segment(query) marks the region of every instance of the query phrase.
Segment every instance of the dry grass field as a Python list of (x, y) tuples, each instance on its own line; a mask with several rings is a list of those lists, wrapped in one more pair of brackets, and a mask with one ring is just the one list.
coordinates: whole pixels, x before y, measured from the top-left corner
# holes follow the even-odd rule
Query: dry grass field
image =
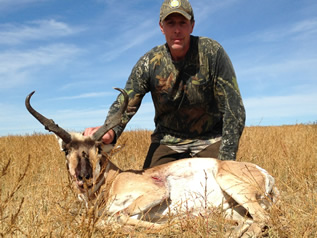
[[(221, 212), (216, 211), (207, 216), (193, 217), (187, 216), (171, 220), (170, 226), (163, 229), (154, 231), (147, 229), (135, 227), (123, 227), (113, 224), (101, 224), (98, 217), (96, 217), (79, 202), (70, 185), (66, 168), (64, 155), (59, 149), (54, 135), (48, 134), (32, 134), (34, 135), (0, 137), (0, 237), (223, 237), (227, 222), (221, 216)], [(272, 127), (247, 127), (241, 139), (237, 160), (242, 161), (249, 161), (255, 163), (269, 171), (276, 179), (277, 185), (281, 193), (281, 200), (279, 205), (274, 207), (271, 212), (267, 237), (317, 237), (317, 124)], [(113, 160), (121, 169), (141, 169), (149, 143), (151, 132), (141, 130), (124, 133), (117, 144), (124, 145), (122, 150), (113, 155)]]

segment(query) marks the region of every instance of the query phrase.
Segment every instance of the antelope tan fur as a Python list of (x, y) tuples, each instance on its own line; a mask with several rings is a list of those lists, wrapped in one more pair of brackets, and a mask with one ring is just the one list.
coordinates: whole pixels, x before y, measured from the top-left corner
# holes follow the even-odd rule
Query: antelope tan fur
[(65, 151), (69, 173), (80, 197), (85, 200), (87, 204), (96, 199), (102, 201), (103, 205), (100, 214), (117, 219), (121, 224), (134, 225), (156, 229), (162, 227), (170, 215), (188, 213), (195, 215), (204, 214), (216, 207), (222, 209), (225, 217), (237, 222), (237, 227), (226, 235), (230, 237), (243, 237), (258, 236), (269, 219), (269, 209), (277, 200), (279, 194), (274, 179), (267, 171), (252, 163), (229, 161), (221, 161), (214, 158), (192, 158), (180, 160), (144, 170), (138, 171), (131, 170), (123, 171), (110, 161), (107, 154), (110, 145), (102, 145), (101, 138), (108, 130), (121, 123), (121, 119), (128, 106), (128, 97), (125, 91), (117, 88), (122, 94), (123, 98), (121, 108), (112, 118), (108, 118), (104, 125), (91, 136), (84, 136), (79, 133), (69, 133), (33, 109), (30, 104), (30, 99), (34, 92), (26, 98), (26, 106), (29, 112), (48, 130), (56, 134), (60, 139), (61, 150)]

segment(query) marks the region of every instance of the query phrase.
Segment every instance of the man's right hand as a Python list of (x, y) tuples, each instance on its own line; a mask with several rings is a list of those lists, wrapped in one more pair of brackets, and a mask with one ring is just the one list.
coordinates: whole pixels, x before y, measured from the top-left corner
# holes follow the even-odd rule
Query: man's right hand
[[(111, 129), (102, 137), (102, 142), (106, 144), (111, 144), (114, 140), (115, 136), (115, 132)], [(83, 134), (85, 136), (90, 136), (94, 134), (101, 126), (97, 126), (99, 127), (94, 127), (86, 128)]]

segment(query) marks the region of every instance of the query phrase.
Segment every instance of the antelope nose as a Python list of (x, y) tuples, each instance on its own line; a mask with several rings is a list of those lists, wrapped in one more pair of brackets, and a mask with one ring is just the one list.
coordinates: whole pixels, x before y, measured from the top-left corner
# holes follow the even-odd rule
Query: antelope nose
[(82, 180), (86, 179), (84, 180), (89, 180), (91, 177), (89, 173), (87, 174), (80, 174), (78, 175), (78, 179), (82, 181)]

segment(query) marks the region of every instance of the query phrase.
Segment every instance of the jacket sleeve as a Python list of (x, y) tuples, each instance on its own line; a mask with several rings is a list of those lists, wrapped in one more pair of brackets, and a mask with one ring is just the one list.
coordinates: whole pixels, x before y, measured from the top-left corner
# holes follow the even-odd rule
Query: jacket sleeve
[[(113, 128), (116, 136), (114, 143), (120, 136), (124, 130), (127, 124), (138, 110), (141, 104), (142, 100), (144, 96), (149, 90), (149, 62), (147, 54), (141, 57), (134, 67), (126, 83), (125, 90), (129, 97), (129, 101), (127, 110), (124, 114), (122, 118), (122, 123)], [(110, 108), (107, 117), (106, 122), (109, 116), (117, 112), (122, 104), (124, 99), (122, 94), (120, 94)]]
[(218, 51), (216, 62), (214, 93), (220, 113), (222, 114), (222, 143), (220, 147), (219, 155), (219, 159), (224, 160), (235, 160), (240, 138), (244, 128), (245, 124), (245, 111), (244, 107), (237, 82), (235, 73), (231, 62), (228, 56), (222, 47)]

